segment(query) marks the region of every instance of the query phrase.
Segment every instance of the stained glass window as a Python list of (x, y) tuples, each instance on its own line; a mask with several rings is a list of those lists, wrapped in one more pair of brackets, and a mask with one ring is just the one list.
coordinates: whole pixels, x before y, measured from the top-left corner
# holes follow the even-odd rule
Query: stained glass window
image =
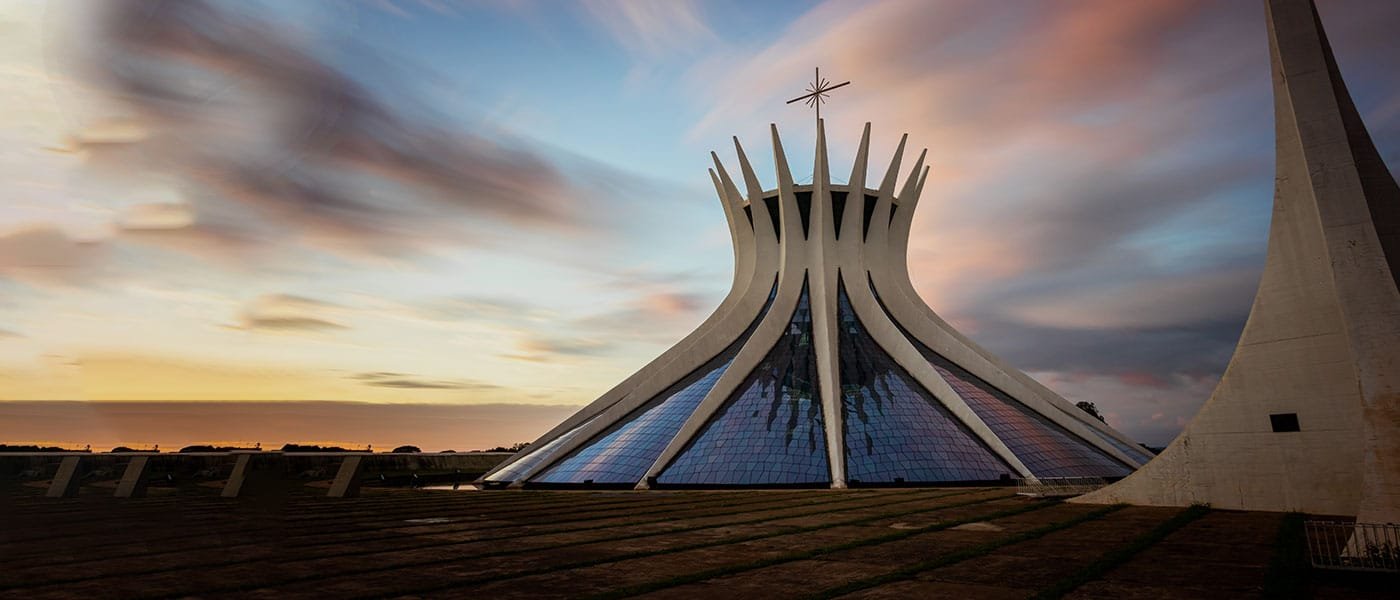
[(838, 299), (839, 338), (847, 480), (853, 483), (914, 483), (994, 480), (1015, 472), (998, 458), (940, 403), (895, 362), (869, 335), (853, 311), (842, 284)]
[(632, 416), (536, 477), (531, 482), (554, 484), (634, 484), (638, 482), (726, 369), (771, 305), (772, 297), (771, 291), (769, 301), (746, 331), (731, 345), (710, 361), (633, 412)]
[(536, 465), (552, 456), (560, 447), (575, 437), (590, 423), (598, 417), (596, 415), (557, 437), (539, 448), (518, 459), (510, 465), (487, 477), (485, 481), (501, 483), (514, 481)]
[(801, 295), (786, 332), (683, 452), (657, 477), (660, 484), (687, 485), (791, 485), (830, 483), (821, 408), (816, 379), (816, 363), (812, 337), (810, 304), (805, 280)]
[[(905, 335), (969, 406), (1026, 466), (1036, 477), (1122, 477), (1132, 472), (1129, 467), (1094, 447), (1062, 427), (929, 348), (901, 328)], [(888, 312), (874, 287), (873, 282), (868, 279), (868, 284), (888, 316)]]
[(1097, 436), (1127, 455), (1138, 460), (1143, 463), (1150, 461), (1155, 456), (1140, 446), (1126, 444), (1109, 435), (1091, 426), (1089, 427)]
[(940, 356), (925, 354), (955, 391), (1026, 466), (1037, 477), (1125, 477), (1131, 471), (1126, 466), (1074, 436), (1055, 423), (995, 389)]

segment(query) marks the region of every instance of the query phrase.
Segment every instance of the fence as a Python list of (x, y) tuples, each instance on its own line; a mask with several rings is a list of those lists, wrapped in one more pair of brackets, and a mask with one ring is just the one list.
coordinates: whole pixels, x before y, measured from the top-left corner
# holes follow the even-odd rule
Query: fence
[(1025, 496), (1040, 498), (1049, 497), (1070, 497), (1080, 495), (1094, 491), (1105, 486), (1107, 481), (1100, 477), (1046, 477), (1037, 479), (1019, 479), (1017, 486), (1017, 494)]
[(1305, 529), (1308, 551), (1313, 568), (1366, 571), (1400, 572), (1400, 524), (1355, 523), (1343, 521), (1305, 521)]
[(340, 497), (357, 495), (360, 482), (383, 486), (464, 483), (491, 469), (511, 453), (483, 452), (459, 453), (418, 453), (233, 451), (165, 453), (151, 452), (24, 452), (0, 453), (0, 495), (10, 494), (12, 482), (30, 481), (47, 487), (47, 497), (62, 498), (77, 496), (84, 488), (105, 487), (103, 491), (119, 498), (144, 496), (150, 485), (188, 492), (207, 487), (221, 487), (225, 497), (282, 493), (288, 489), (330, 480), (329, 496)]

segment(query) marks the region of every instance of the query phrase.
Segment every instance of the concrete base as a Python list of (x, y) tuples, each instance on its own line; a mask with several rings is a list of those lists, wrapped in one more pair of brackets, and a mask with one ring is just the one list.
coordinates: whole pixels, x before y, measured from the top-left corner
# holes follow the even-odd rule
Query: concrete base
[(78, 472), (81, 457), (75, 456), (68, 456), (63, 458), (46, 494), (50, 498), (68, 498), (77, 496), (80, 488), (81, 483)]
[(234, 467), (220, 495), (225, 498), (237, 498), (242, 494), (244, 486), (250, 474), (252, 462), (255, 454), (249, 453), (240, 453), (236, 455)]
[(144, 497), (146, 493), (146, 478), (151, 456), (134, 456), (128, 464), (114, 492), (114, 497), (121, 498)]
[(346, 456), (341, 464), (336, 476), (328, 492), (326, 497), (343, 498), (358, 497), (360, 489), (360, 478), (364, 469), (364, 456), (356, 455)]

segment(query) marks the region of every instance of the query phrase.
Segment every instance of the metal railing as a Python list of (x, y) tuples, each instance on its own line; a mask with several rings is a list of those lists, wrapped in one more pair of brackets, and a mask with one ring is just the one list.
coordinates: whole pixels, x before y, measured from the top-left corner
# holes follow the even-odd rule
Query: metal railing
[(1025, 496), (1040, 498), (1051, 497), (1071, 497), (1091, 492), (1106, 486), (1107, 482), (1101, 477), (1046, 477), (1037, 479), (1019, 479), (1017, 485), (1017, 494)]
[(1355, 523), (1344, 521), (1308, 521), (1304, 523), (1309, 557), (1313, 568), (1345, 570), (1400, 572), (1400, 524)]

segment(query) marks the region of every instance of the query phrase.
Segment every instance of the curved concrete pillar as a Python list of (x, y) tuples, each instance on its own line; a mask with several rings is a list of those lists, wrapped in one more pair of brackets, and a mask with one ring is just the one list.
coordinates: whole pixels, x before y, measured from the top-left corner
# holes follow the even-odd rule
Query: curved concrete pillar
[(646, 488), (649, 479), (656, 477), (682, 451), (768, 354), (773, 346), (786, 331), (807, 280), (807, 242), (796, 197), (796, 190), (776, 126), (770, 125), (778, 184), (779, 225), (782, 231), (779, 237), (780, 259), (777, 290), (771, 307), (747, 342), (647, 472), (645, 479), (637, 487)]

